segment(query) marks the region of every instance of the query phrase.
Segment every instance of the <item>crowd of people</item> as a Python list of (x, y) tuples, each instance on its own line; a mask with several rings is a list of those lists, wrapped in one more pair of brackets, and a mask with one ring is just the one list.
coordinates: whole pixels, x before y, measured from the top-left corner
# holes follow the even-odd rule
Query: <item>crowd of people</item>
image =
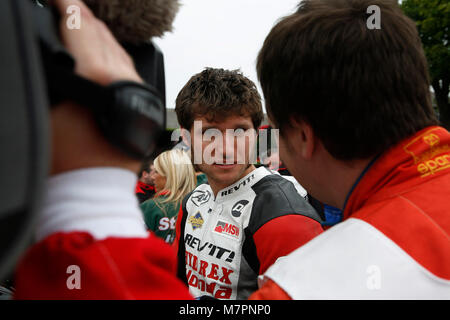
[[(450, 190), (450, 133), (440, 125), (432, 108), (427, 64), (414, 22), (405, 16), (392, 0), (303, 0), (295, 13), (280, 20), (269, 33), (257, 58), (257, 71), (271, 125), (280, 132), (277, 156), (283, 161), (279, 171), (270, 166), (277, 161), (270, 157), (259, 166), (250, 161), (256, 140), (253, 135), (261, 126), (263, 118), (262, 100), (255, 84), (239, 71), (208, 67), (192, 76), (178, 94), (175, 111), (180, 125), (190, 136), (182, 138), (188, 148), (168, 150), (145, 162), (127, 157), (104, 139), (98, 131), (89, 111), (71, 102), (63, 102), (51, 110), (53, 151), (52, 168), (37, 227), (37, 241), (25, 254), (16, 270), (15, 299), (349, 299), (450, 299), (450, 214), (447, 201)], [(78, 62), (77, 72), (86, 78), (106, 84), (125, 79), (141, 83), (132, 63), (108, 31), (79, 0), (57, 0), (56, 4), (63, 15), (68, 4), (79, 5), (89, 29), (62, 33), (64, 41)], [(378, 5), (382, 15), (382, 29), (367, 29), (367, 6)], [(75, 265), (80, 271), (79, 287), (68, 286), (68, 267)], [(105, 65), (96, 63), (100, 51), (114, 67), (114, 73)], [(77, 42), (103, 44), (92, 49), (76, 47)]]

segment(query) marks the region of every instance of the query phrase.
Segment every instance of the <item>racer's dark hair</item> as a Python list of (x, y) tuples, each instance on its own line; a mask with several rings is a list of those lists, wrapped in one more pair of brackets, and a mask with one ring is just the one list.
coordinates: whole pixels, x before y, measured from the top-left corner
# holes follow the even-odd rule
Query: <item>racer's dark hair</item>
[[(304, 121), (312, 126), (314, 132), (331, 155), (342, 160), (361, 159), (368, 158), (380, 153), (426, 126), (439, 124), (432, 108), (427, 63), (415, 23), (403, 14), (395, 0), (305, 0), (299, 4), (297, 12), (284, 18), (275, 25), (266, 39), (258, 57), (257, 66), (258, 77), (261, 83), (269, 116), (284, 137), (283, 127), (290, 125), (293, 118)], [(368, 29), (368, 19), (373, 15), (366, 12), (371, 5), (377, 5), (381, 13), (381, 29)]]
[(182, 89), (177, 96), (175, 109), (180, 126), (185, 129), (190, 130), (196, 117), (201, 116), (205, 117), (210, 121), (220, 121), (231, 115), (247, 116), (251, 117), (255, 130), (259, 127), (263, 119), (263, 115), (261, 98), (254, 83), (237, 70), (232, 71), (228, 70), (211, 68), (207, 68), (203, 71), (193, 76)]

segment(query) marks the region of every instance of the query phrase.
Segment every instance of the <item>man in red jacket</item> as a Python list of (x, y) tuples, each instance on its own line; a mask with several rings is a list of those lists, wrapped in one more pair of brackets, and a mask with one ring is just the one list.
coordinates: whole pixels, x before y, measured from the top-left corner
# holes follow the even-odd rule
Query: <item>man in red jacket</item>
[(153, 197), (156, 193), (155, 189), (153, 176), (154, 172), (154, 167), (152, 161), (146, 161), (142, 164), (139, 175), (139, 179), (136, 185), (135, 189), (135, 193), (138, 199), (139, 203), (141, 203)]
[[(280, 155), (289, 170), (314, 197), (343, 211), (340, 222), (289, 255), (278, 260), (260, 279), (262, 287), (250, 298), (255, 299), (450, 299), (450, 133), (439, 125), (432, 108), (427, 64), (415, 24), (402, 13), (396, 2), (386, 0), (330, 1), (304, 0), (296, 13), (281, 20), (270, 32), (259, 55), (257, 68), (271, 122), (280, 130)], [(377, 12), (381, 22), (377, 28)]]
[[(155, 236), (148, 234), (134, 193), (140, 162), (130, 157), (109, 143), (99, 130), (90, 110), (72, 102), (64, 102), (51, 108), (51, 120), (52, 154), (51, 171), (36, 228), (38, 242), (26, 253), (16, 270), (16, 299), (191, 299), (187, 289), (175, 276), (176, 261), (173, 249)], [(56, 5), (63, 18), (61, 33), (64, 44), (76, 60), (76, 74), (105, 86), (113, 82), (124, 80), (142, 83), (133, 65), (132, 60), (101, 21), (97, 20), (88, 8), (80, 0), (57, 0)], [(69, 29), (65, 27), (64, 19), (68, 6), (77, 5), (81, 10), (81, 29)]]

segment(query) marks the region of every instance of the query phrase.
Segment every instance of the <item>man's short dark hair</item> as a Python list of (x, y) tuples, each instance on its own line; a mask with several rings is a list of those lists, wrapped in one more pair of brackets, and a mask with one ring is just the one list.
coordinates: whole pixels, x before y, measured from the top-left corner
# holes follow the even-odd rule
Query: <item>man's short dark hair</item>
[(141, 164), (140, 171), (139, 169), (138, 177), (141, 178), (144, 171), (145, 172), (150, 173), (151, 169), (150, 168), (152, 164), (153, 166), (153, 159), (144, 159), (142, 163)]
[(207, 68), (203, 71), (193, 76), (183, 88), (177, 96), (175, 109), (180, 126), (188, 130), (190, 130), (196, 117), (205, 116), (209, 122), (219, 121), (231, 115), (247, 116), (251, 117), (255, 130), (259, 127), (263, 119), (261, 98), (254, 83), (236, 70), (231, 71), (222, 69)]
[[(282, 128), (289, 125), (292, 118), (308, 123), (331, 155), (341, 160), (364, 159), (380, 153), (423, 128), (438, 123), (431, 104), (430, 83), (427, 64), (415, 23), (403, 14), (395, 0), (303, 0), (297, 12), (279, 21), (267, 37), (258, 57), (257, 70), (264, 94), (269, 117), (283, 134)], [(366, 11), (370, 5), (378, 5), (381, 13), (381, 29), (368, 29), (367, 22), (370, 16)]]

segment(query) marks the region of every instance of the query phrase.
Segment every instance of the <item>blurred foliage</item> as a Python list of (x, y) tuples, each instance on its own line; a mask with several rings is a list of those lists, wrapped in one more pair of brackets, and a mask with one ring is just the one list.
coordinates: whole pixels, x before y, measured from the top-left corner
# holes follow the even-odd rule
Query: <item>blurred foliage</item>
[(450, 0), (404, 0), (401, 5), (403, 12), (415, 21), (423, 44), (430, 68), (430, 74), (432, 78), (437, 78), (441, 79), (450, 76), (450, 13)]
[(436, 99), (440, 114), (442, 124), (450, 129), (450, 108), (449, 101), (450, 77), (450, 0), (402, 0), (401, 7), (405, 14), (415, 21), (420, 35), (428, 62), (433, 89), (435, 91)]

